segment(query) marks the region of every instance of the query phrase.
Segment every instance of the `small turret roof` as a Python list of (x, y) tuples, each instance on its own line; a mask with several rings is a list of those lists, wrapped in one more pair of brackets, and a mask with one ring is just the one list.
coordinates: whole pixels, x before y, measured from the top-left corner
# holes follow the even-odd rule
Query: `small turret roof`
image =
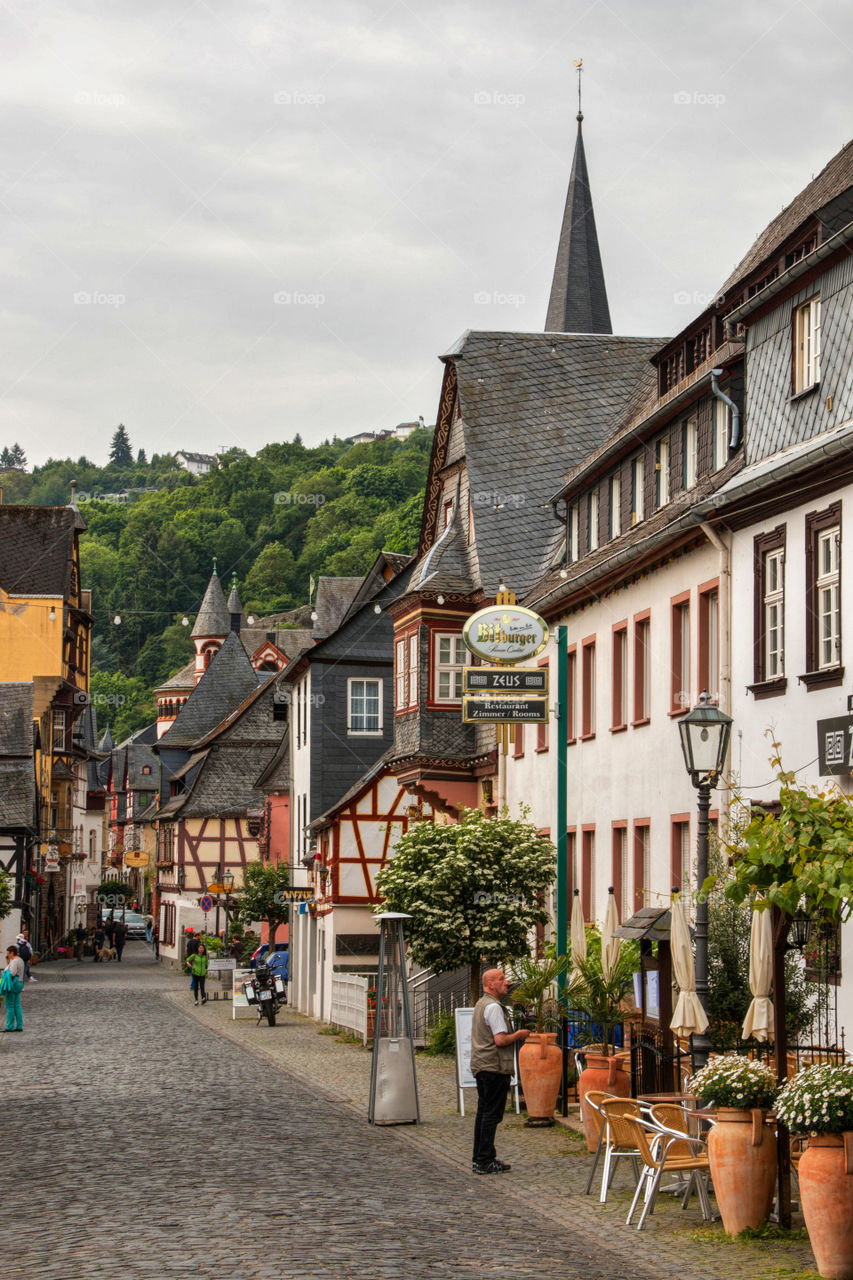
[(209, 582), (194, 626), (191, 633), (193, 637), (226, 637), (230, 630), (230, 616), (221, 584), (215, 567)]
[(612, 334), (612, 329), (600, 252), (598, 242), (582, 134), (582, 114), (579, 110), (577, 135), (546, 321), (546, 332), (559, 332), (589, 334)]

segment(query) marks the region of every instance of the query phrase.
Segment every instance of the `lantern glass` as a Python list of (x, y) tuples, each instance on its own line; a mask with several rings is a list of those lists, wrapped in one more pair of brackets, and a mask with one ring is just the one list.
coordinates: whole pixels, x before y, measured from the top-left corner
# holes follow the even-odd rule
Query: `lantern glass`
[(234, 886), (234, 875), (229, 871), (224, 871), (222, 878), (222, 884), (226, 894), (230, 894)]
[(712, 704), (708, 694), (703, 692), (700, 696), (699, 704), (679, 721), (682, 750), (687, 770), (694, 777), (709, 778), (721, 774), (725, 762), (731, 729), (732, 719)]
[(791, 920), (790, 934), (792, 945), (801, 952), (809, 943), (812, 931), (812, 920), (804, 910), (798, 910)]

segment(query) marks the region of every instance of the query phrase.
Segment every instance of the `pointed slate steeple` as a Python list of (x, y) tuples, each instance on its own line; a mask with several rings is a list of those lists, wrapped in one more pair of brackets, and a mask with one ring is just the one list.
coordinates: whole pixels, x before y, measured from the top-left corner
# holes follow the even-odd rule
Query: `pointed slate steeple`
[(580, 91), (579, 87), (578, 131), (546, 320), (545, 332), (612, 334), (612, 329), (596, 229), (582, 134), (583, 113), (580, 109)]
[(232, 578), (232, 582), (227, 604), (230, 617), (230, 630), (239, 633), (241, 629), (242, 616), (243, 610), (237, 588), (237, 576), (235, 571)]
[(191, 634), (194, 638), (201, 637), (226, 637), (230, 630), (230, 617), (222, 587), (217, 572), (215, 559), (213, 571)]

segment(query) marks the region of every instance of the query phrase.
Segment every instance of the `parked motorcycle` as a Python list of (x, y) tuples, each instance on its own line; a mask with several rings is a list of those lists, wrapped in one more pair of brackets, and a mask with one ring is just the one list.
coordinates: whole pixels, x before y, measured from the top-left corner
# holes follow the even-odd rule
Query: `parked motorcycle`
[(266, 965), (260, 964), (256, 969), (252, 978), (243, 983), (243, 992), (249, 1005), (258, 1009), (258, 1024), (265, 1017), (271, 1027), (275, 1026), (276, 1015), (287, 1001), (287, 990), (285, 981), (280, 974), (274, 972)]

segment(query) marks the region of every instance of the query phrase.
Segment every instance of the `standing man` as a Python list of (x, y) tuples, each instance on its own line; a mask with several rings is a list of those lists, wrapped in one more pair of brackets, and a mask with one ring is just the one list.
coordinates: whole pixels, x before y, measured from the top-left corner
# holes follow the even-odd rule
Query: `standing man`
[(122, 959), (122, 954), (127, 934), (126, 926), (122, 918), (115, 921), (113, 933), (113, 944), (116, 950), (116, 956), (119, 963)]
[(82, 963), (84, 956), (84, 952), (87, 935), (87, 928), (80, 922), (75, 930), (76, 952), (76, 960)]
[(11, 944), (6, 951), (6, 967), (0, 980), (0, 986), (6, 1007), (6, 1032), (23, 1031), (21, 1003), (21, 995), (24, 985), (24, 961), (19, 957), (17, 947)]
[(95, 928), (93, 938), (93, 949), (94, 953), (93, 958), (93, 962), (100, 962), (100, 951), (104, 948), (106, 940), (106, 936), (103, 923), (99, 922)]
[(501, 969), (489, 969), (482, 976), (484, 994), (475, 1006), (472, 1027), (470, 1068), (477, 1082), (478, 1104), (474, 1130), (473, 1173), (489, 1174), (509, 1171), (511, 1166), (497, 1159), (494, 1141), (497, 1126), (503, 1119), (508, 1091), (515, 1064), (515, 1043), (526, 1039), (530, 1033), (525, 1029), (512, 1032), (501, 1000), (508, 993), (508, 981)]

